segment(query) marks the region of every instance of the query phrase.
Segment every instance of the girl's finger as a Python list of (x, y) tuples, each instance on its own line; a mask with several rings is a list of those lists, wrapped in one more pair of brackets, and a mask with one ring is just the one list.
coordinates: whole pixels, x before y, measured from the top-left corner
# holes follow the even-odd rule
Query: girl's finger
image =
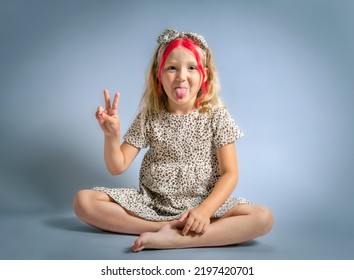
[(199, 225), (195, 230), (196, 233), (204, 233), (204, 228), (205, 228), (203, 224), (201, 222)]
[(181, 217), (180, 217), (178, 221), (180, 222), (184, 222), (184, 220), (188, 217), (189, 211), (187, 211), (183, 213)]
[(205, 233), (207, 230), (209, 225), (207, 224), (206, 223), (203, 227), (202, 231), (199, 233)]
[(190, 228), (189, 231), (195, 232), (199, 233), (197, 231), (199, 227), (199, 222), (198, 224), (195, 220), (193, 224)]
[(111, 108), (110, 99), (109, 93), (107, 89), (105, 89), (104, 92), (104, 96), (106, 108), (107, 111)]
[(118, 111), (119, 100), (120, 98), (120, 94), (121, 93), (117, 92), (114, 97), (113, 104), (112, 103), (112, 108), (114, 111)]
[(103, 107), (99, 106), (98, 105), (96, 112), (96, 118), (100, 118), (102, 114), (104, 111)]
[(194, 222), (194, 219), (191, 217), (190, 216), (187, 220), (187, 221), (182, 231), (182, 235), (186, 235), (189, 231)]

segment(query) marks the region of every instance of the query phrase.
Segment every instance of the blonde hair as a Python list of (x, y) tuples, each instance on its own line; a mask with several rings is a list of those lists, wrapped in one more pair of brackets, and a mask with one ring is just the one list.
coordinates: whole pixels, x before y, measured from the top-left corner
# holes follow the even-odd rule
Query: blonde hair
[[(164, 50), (161, 51), (161, 46), (158, 46), (155, 51), (146, 77), (146, 84), (140, 105), (140, 112), (143, 116), (142, 120), (148, 115), (159, 113), (166, 108), (168, 99), (166, 94), (164, 92), (159, 96), (159, 86), (158, 73), (162, 55)], [(207, 83), (208, 85), (206, 93), (202, 101), (197, 108), (201, 113), (208, 113), (212, 106), (223, 106), (219, 96), (220, 88), (219, 80), (215, 64), (211, 50), (208, 47), (207, 49), (199, 51), (203, 56), (203, 66), (207, 74)], [(197, 97), (201, 94), (200, 90)]]

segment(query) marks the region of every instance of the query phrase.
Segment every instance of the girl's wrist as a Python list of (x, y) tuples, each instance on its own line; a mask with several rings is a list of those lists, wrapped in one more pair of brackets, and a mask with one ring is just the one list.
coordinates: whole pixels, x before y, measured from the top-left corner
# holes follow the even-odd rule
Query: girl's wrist
[(204, 213), (205, 213), (206, 216), (211, 217), (214, 213), (215, 212), (211, 212), (210, 207), (204, 203), (201, 203), (198, 208)]
[(113, 142), (120, 141), (120, 133), (116, 134), (105, 134), (104, 136), (106, 141), (111, 141)]

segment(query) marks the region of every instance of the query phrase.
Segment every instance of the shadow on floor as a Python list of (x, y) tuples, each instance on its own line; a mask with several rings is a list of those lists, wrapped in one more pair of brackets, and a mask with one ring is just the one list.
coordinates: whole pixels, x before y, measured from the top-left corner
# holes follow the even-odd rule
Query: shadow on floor
[(79, 232), (92, 233), (100, 233), (98, 234), (107, 233), (100, 230), (90, 226), (81, 222), (75, 217), (54, 217), (44, 221), (44, 224), (50, 227), (63, 230)]
[(46, 225), (52, 228), (76, 232), (90, 233), (97, 234), (117, 235), (126, 236), (135, 236), (133, 235), (125, 234), (121, 233), (117, 233), (106, 231), (101, 230), (86, 224), (80, 221), (78, 218), (74, 217), (55, 217), (44, 220), (44, 225)]

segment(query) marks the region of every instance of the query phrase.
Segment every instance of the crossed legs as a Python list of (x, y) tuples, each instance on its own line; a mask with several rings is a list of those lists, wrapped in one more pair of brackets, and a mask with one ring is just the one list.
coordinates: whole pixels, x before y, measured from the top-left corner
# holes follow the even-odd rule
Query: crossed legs
[(90, 225), (103, 230), (120, 233), (135, 234), (140, 235), (133, 244), (133, 251), (140, 251), (146, 248), (153, 248), (157, 249), (217, 246), (236, 244), (252, 240), (269, 232), (273, 224), (273, 217), (270, 211), (266, 208), (262, 206), (243, 204), (230, 209), (225, 215), (218, 219), (214, 219), (206, 232), (202, 234), (198, 234), (191, 232), (184, 236), (181, 233), (180, 229), (183, 225), (176, 221), (168, 222), (160, 222), (148, 221), (140, 218), (123, 208), (115, 202), (106, 194), (102, 192), (90, 190), (83, 190), (78, 192), (74, 200), (74, 210), (78, 218)]

